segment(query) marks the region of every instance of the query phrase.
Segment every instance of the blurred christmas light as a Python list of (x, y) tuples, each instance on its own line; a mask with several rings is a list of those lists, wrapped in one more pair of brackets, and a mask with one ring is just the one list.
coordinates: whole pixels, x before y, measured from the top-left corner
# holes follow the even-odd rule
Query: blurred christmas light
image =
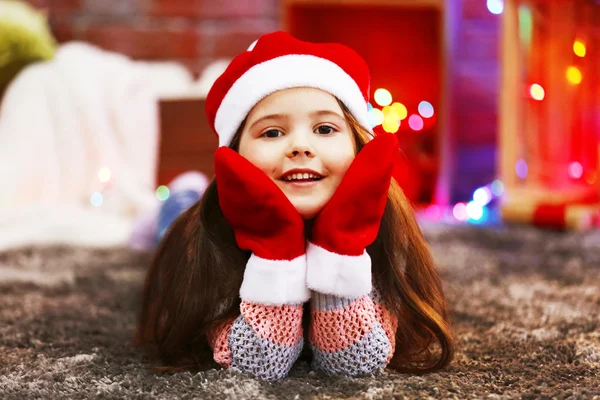
[(533, 31), (533, 17), (530, 5), (520, 4), (518, 10), (519, 34), (524, 45), (528, 48), (531, 46), (532, 37)]
[(95, 207), (98, 207), (102, 205), (103, 201), (103, 196), (102, 194), (98, 192), (95, 192), (91, 195), (90, 200), (91, 204)]
[(424, 125), (423, 119), (419, 116), (414, 114), (409, 117), (409, 127), (415, 131), (419, 131), (423, 129)]
[(504, 192), (504, 184), (499, 180), (494, 180), (491, 185), (491, 189), (492, 193), (496, 196), (501, 196)]
[(374, 98), (377, 104), (383, 107), (384, 106), (390, 105), (392, 101), (392, 97), (391, 93), (387, 90), (382, 88), (376, 90), (374, 94)]
[(399, 130), (400, 124), (400, 122), (398, 118), (395, 113), (389, 113), (385, 118), (383, 122), (382, 126), (385, 131), (389, 133), (395, 133)]
[(158, 187), (156, 191), (156, 196), (158, 200), (163, 201), (167, 200), (168, 199), (170, 195), (170, 191), (168, 187), (163, 185), (162, 185)]
[(463, 203), (458, 203), (454, 206), (453, 211), (453, 215), (457, 220), (462, 221), (466, 221), (468, 218), (466, 207), (467, 206)]
[(473, 196), (473, 201), (481, 206), (484, 206), (490, 203), (493, 198), (493, 197), (492, 193), (490, 189), (486, 187), (481, 187), (474, 191)]
[(504, 1), (502, 0), (487, 0), (487, 7), (490, 12), (497, 15), (502, 13), (504, 8)]
[(386, 118), (390, 118), (395, 119), (399, 121), (400, 119), (398, 115), (396, 113), (392, 108), (391, 106), (384, 106), (382, 110), (384, 116), (384, 120)]
[(571, 162), (569, 166), (569, 175), (571, 178), (578, 179), (582, 177), (583, 173), (583, 169), (582, 165), (578, 162)]
[(372, 109), (368, 111), (368, 118), (371, 125), (373, 127), (377, 126), (383, 123), (384, 119), (384, 115), (382, 111), (376, 108), (372, 108)]
[(398, 116), (400, 120), (402, 120), (406, 119), (408, 115), (407, 110), (407, 108), (401, 103), (395, 102), (390, 106), (393, 112)]
[(418, 107), (419, 114), (424, 118), (431, 118), (434, 114), (434, 109), (431, 103), (430, 103), (426, 101), (421, 101)]
[(111, 172), (109, 168), (105, 167), (104, 167), (99, 170), (98, 175), (99, 180), (104, 183), (109, 181), (111, 177)]
[(576, 40), (573, 45), (573, 50), (576, 55), (580, 57), (585, 57), (586, 53), (586, 48), (585, 44), (581, 41), (580, 40)]
[(480, 221), (483, 216), (484, 213), (483, 206), (473, 201), (469, 202), (466, 206), (466, 213), (469, 218), (475, 221)]
[(425, 211), (425, 214), (428, 219), (436, 221), (442, 218), (442, 211), (440, 207), (438, 205), (432, 204), (427, 207)]
[(368, 106), (368, 110), (369, 112), (372, 108), (373, 110), (373, 107), (371, 103), (369, 102), (367, 106)]
[(545, 97), (545, 91), (543, 87), (541, 85), (537, 84), (532, 84), (530, 87), (530, 94), (532, 98), (538, 101), (542, 101)]
[(517, 161), (515, 168), (516, 173), (519, 178), (524, 179), (527, 177), (528, 171), (528, 167), (526, 163), (523, 159), (521, 159)]
[(577, 85), (581, 82), (583, 77), (582, 76), (581, 72), (578, 68), (574, 66), (569, 66), (566, 72), (566, 76), (569, 82), (573, 85)]

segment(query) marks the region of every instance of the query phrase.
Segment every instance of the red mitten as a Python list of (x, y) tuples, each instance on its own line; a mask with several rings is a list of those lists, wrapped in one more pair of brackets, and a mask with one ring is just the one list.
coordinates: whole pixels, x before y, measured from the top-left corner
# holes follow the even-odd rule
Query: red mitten
[(304, 222), (300, 215), (284, 194), (270, 178), (246, 159), (234, 151), (226, 147), (220, 147), (215, 154), (215, 173), (220, 205), (226, 219), (233, 228), (238, 246), (243, 249), (253, 251), (246, 267), (244, 278), (239, 294), (243, 300), (255, 303), (276, 305), (298, 303), (308, 300), (310, 293), (306, 286), (306, 266)]
[(313, 225), (312, 238), (307, 249), (307, 286), (315, 291), (347, 297), (358, 297), (369, 293), (372, 287), (371, 278), (371, 260), (365, 249), (374, 241), (377, 235), (387, 200), (387, 196), (395, 163), (399, 152), (397, 138), (392, 134), (385, 133), (377, 136), (363, 147), (349, 168), (332, 198), (317, 217)]

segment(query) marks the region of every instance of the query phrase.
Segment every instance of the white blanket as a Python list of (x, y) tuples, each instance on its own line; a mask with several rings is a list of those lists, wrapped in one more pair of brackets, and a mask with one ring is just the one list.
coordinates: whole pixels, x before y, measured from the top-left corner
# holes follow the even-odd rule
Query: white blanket
[[(155, 182), (159, 134), (158, 98), (187, 92), (193, 79), (185, 67), (172, 63), (155, 63), (135, 62), (124, 56), (107, 52), (83, 43), (70, 43), (62, 46), (52, 61), (33, 65), (22, 72), (8, 88), (0, 107), (0, 249), (31, 244), (82, 244), (96, 246), (122, 245), (127, 243), (135, 216), (157, 206)], [(105, 167), (111, 171), (109, 182), (101, 182), (97, 173)], [(102, 193), (103, 203), (95, 207), (90, 200), (94, 192)]]

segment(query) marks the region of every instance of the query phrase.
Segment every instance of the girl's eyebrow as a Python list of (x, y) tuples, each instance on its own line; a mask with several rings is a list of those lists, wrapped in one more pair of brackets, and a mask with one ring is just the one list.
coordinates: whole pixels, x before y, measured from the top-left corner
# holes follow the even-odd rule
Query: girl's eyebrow
[(345, 119), (343, 116), (336, 112), (332, 110), (318, 110), (310, 113), (311, 116), (333, 116), (337, 117), (341, 119)]
[(252, 123), (249, 129), (251, 130), (254, 126), (261, 122), (265, 120), (277, 120), (288, 119), (290, 115), (286, 114), (271, 114), (263, 116), (262, 116)]

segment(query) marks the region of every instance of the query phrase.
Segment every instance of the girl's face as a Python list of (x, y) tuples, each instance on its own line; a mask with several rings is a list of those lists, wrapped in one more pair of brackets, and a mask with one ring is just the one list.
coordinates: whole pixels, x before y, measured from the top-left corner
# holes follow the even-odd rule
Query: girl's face
[(275, 182), (304, 219), (310, 219), (316, 216), (330, 200), (355, 156), (356, 150), (354, 136), (335, 97), (328, 93), (315, 88), (293, 88), (276, 92), (261, 100), (249, 113), (240, 139), (239, 153), (260, 169)]

